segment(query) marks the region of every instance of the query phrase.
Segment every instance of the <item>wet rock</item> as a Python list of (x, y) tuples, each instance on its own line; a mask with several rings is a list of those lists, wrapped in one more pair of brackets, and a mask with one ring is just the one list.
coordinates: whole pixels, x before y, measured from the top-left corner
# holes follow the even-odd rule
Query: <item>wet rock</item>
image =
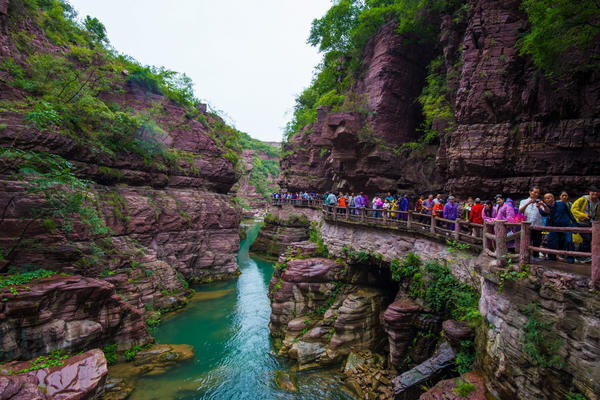
[(397, 377), (392, 380), (394, 399), (399, 400), (411, 400), (416, 398), (421, 391), (420, 385), (425, 382), (436, 378), (453, 366), (455, 358), (455, 352), (447, 342), (443, 342), (433, 356), (424, 362)]
[[(0, 393), (3, 399), (37, 399), (60, 400), (85, 400), (100, 399), (104, 392), (104, 385), (107, 374), (107, 366), (103, 351), (95, 349), (66, 359), (63, 365), (45, 368), (10, 376), (0, 377)], [(29, 367), (31, 362), (12, 362), (3, 365), (3, 370), (10, 369), (17, 371)]]
[(175, 345), (155, 344), (149, 349), (138, 352), (132, 362), (123, 362), (110, 367), (108, 373), (108, 378), (105, 387), (106, 394), (104, 395), (103, 400), (121, 400), (125, 399), (132, 393), (139, 378), (148, 375), (152, 376), (162, 374), (186, 361), (193, 359), (194, 355), (193, 347), (189, 345)]
[(368, 351), (352, 352), (349, 355), (344, 366), (345, 384), (352, 389), (355, 395), (362, 399), (387, 399), (391, 397), (392, 390), (391, 383), (393, 371), (384, 368), (385, 363), (385, 357)]
[(69, 352), (75, 352), (86, 349), (95, 344), (117, 343), (121, 350), (136, 345), (142, 345), (152, 340), (145, 326), (142, 312), (133, 307), (116, 294), (114, 285), (100, 280), (75, 275), (73, 276), (56, 276), (28, 283), (29, 290), (22, 288), (18, 294), (6, 293), (1, 296), (6, 300), (0, 303), (0, 314), (4, 316), (0, 321), (0, 329), (3, 333), (0, 339), (0, 360), (22, 359), (33, 358), (56, 349), (63, 349)]
[(23, 374), (24, 375), (6, 376), (0, 376), (0, 399), (11, 400), (47, 400), (48, 398), (42, 389), (38, 385), (38, 381), (36, 377)]
[(291, 243), (304, 241), (308, 239), (308, 235), (307, 228), (310, 226), (308, 220), (298, 215), (293, 215), (287, 219), (273, 218), (265, 217), (265, 222), (252, 245), (250, 250), (254, 253), (273, 256), (278, 256), (286, 251), (287, 248)]
[(272, 308), (269, 326), (272, 336), (278, 339), (279, 354), (294, 358), (302, 369), (337, 363), (346, 355), (353, 351), (379, 347), (385, 339), (379, 319), (386, 297), (383, 290), (373, 287), (356, 285), (360, 280), (354, 278), (360, 274), (352, 271), (352, 267), (324, 258), (309, 258), (288, 261), (281, 269), (276, 269), (269, 285)]
[(291, 374), (280, 371), (276, 371), (275, 382), (278, 388), (291, 392), (297, 392), (298, 390), (297, 380), (295, 376)]
[[(473, 400), (487, 400), (485, 382), (481, 374), (474, 372), (469, 372), (462, 375), (462, 377), (439, 381), (435, 386), (419, 397), (419, 400), (458, 400), (462, 399)], [(462, 385), (462, 390), (457, 389)], [(466, 395), (461, 395), (461, 393)]]

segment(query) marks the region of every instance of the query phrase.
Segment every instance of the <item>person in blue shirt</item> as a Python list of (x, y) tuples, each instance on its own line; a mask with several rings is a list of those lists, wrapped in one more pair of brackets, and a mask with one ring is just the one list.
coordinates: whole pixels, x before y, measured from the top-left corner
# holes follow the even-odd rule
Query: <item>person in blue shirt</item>
[[(544, 195), (544, 201), (550, 212), (546, 212), (544, 209), (540, 209), (541, 216), (547, 217), (546, 222), (546, 226), (565, 227), (576, 226), (577, 223), (567, 203), (560, 201), (555, 201), (553, 194), (549, 193)], [(549, 249), (558, 249), (572, 251), (574, 247), (572, 240), (572, 234), (567, 232), (551, 232), (548, 234), (547, 245)], [(566, 260), (570, 263), (574, 263), (574, 257), (568, 256)], [(547, 257), (551, 260), (555, 260), (557, 259), (556, 255), (552, 254)]]

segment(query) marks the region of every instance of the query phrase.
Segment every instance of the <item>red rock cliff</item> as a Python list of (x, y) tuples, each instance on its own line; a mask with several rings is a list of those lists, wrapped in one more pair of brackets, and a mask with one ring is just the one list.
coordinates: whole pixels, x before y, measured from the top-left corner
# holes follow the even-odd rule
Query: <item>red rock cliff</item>
[[(302, 189), (327, 190), (331, 188), (358, 191), (411, 190), (418, 193), (431, 190), (442, 190), (464, 196), (473, 194), (483, 196), (501, 192), (512, 196), (525, 193), (530, 185), (536, 184), (555, 192), (565, 189), (575, 192), (584, 191), (590, 183), (598, 183), (600, 165), (595, 161), (600, 147), (599, 71), (571, 76), (570, 84), (549, 81), (533, 64), (529, 58), (518, 55), (517, 42), (529, 24), (519, 0), (471, 0), (466, 20), (458, 21), (443, 15), (439, 18), (441, 33), (440, 42), (435, 46), (425, 46), (406, 41), (389, 24), (382, 27), (364, 48), (363, 76), (353, 90), (353, 95), (364, 100), (368, 113), (329, 113), (323, 108), (316, 122), (292, 137), (284, 148), (281, 185), (291, 190)], [(404, 150), (402, 144), (415, 140), (422, 119), (417, 99), (423, 87), (427, 64), (437, 54), (442, 54), (446, 68), (447, 97), (454, 113), (452, 130), (446, 132), (448, 124), (435, 121), (433, 126), (440, 134), (440, 145), (423, 148), (420, 152)]]

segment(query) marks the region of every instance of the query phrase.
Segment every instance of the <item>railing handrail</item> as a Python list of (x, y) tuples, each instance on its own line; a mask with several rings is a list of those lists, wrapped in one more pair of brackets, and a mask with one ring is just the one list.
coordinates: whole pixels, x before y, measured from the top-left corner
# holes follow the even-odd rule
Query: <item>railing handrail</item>
[[(496, 258), (498, 266), (506, 266), (512, 257), (508, 252), (509, 243), (514, 243), (514, 247), (519, 249), (518, 258), (521, 265), (530, 264), (531, 251), (538, 251), (550, 254), (581, 257), (592, 257), (591, 276), (594, 284), (600, 280), (600, 222), (594, 222), (591, 227), (560, 227), (534, 226), (529, 222), (511, 223), (501, 220), (486, 220), (482, 225), (459, 219), (454, 220), (438, 217), (434, 214), (426, 214), (409, 210), (376, 209), (365, 207), (340, 207), (336, 205), (323, 205), (322, 210), (325, 216), (339, 222), (366, 223), (387, 226), (400, 226), (412, 232), (429, 235), (433, 234), (439, 237), (448, 239), (452, 238), (461, 243), (472, 245), (481, 242), (485, 253)], [(592, 235), (592, 252), (587, 252), (551, 249), (532, 246), (530, 242), (532, 230), (550, 232), (566, 232)], [(461, 228), (474, 228), (476, 236), (465, 233)], [(454, 230), (443, 228), (437, 224), (454, 224)]]

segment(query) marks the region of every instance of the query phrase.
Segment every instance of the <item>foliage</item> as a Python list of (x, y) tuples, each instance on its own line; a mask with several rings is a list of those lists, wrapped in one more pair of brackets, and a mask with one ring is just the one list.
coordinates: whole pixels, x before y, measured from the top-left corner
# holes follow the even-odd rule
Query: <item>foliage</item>
[(112, 365), (116, 363), (118, 358), (116, 352), (117, 348), (117, 344), (110, 344), (106, 346), (101, 350), (105, 353), (104, 354), (108, 365)]
[(475, 385), (463, 379), (457, 378), (456, 383), (456, 387), (453, 389), (459, 396), (464, 397), (468, 396), (471, 392), (475, 390)]
[(262, 160), (256, 153), (253, 157), (252, 162), (253, 167), (250, 173), (249, 183), (255, 187), (257, 193), (261, 194), (267, 201), (270, 198), (270, 194), (278, 190), (278, 186), (275, 184), (268, 184), (268, 182), (273, 182), (278, 177), (280, 172), (278, 160)]
[(518, 272), (511, 269), (509, 265), (506, 270), (500, 272), (499, 277), (499, 281), (498, 294), (502, 293), (506, 281), (509, 280), (514, 281), (527, 279), (530, 273), (529, 265), (520, 265), (520, 271)]
[(567, 394), (566, 400), (587, 400), (589, 399), (585, 396), (579, 393), (575, 393), (571, 392)]
[(309, 230), (309, 240), (317, 245), (317, 250), (316, 248), (315, 256), (327, 257), (329, 252), (327, 246), (324, 242), (321, 235), (319, 227), (319, 223), (311, 222)]
[[(535, 64), (550, 75), (565, 73), (571, 73), (575, 70), (590, 70), (598, 68), (598, 58), (590, 59), (587, 52), (596, 45), (600, 35), (600, 3), (595, 0), (583, 0), (579, 1), (563, 0), (524, 0), (522, 6), (528, 15), (531, 26), (530, 30), (522, 39), (520, 46), (520, 55), (531, 55)], [(569, 57), (564, 56), (569, 51)]]
[(98, 42), (105, 42), (108, 40), (105, 27), (97, 18), (91, 17), (88, 15), (83, 22), (85, 29), (93, 35)]
[(71, 163), (58, 155), (45, 153), (39, 153), (8, 148), (1, 148), (0, 153), (0, 159), (6, 160), (13, 160), (18, 163), (20, 175), (27, 183), (27, 192), (44, 195), (50, 210), (33, 210), (35, 218), (42, 218), (48, 216), (62, 220), (61, 229), (66, 232), (70, 232), (73, 228), (73, 215), (77, 215), (82, 223), (95, 235), (107, 234), (108, 230), (95, 206), (95, 199), (89, 188), (92, 182), (78, 178), (73, 172)]
[(557, 352), (562, 344), (561, 339), (557, 337), (553, 329), (556, 321), (552, 320), (546, 320), (541, 312), (541, 305), (537, 302), (533, 302), (526, 306), (522, 311), (528, 318), (524, 326), (523, 343), (523, 350), (538, 367), (545, 368), (562, 365), (561, 357)]
[(61, 124), (61, 119), (59, 115), (49, 103), (42, 101), (34, 106), (33, 110), (28, 113), (25, 117), (23, 121), (26, 124), (30, 126), (34, 126), (41, 130), (53, 126), (57, 126)]
[(37, 370), (45, 368), (63, 365), (65, 361), (69, 356), (69, 354), (65, 354), (62, 350), (55, 350), (44, 356), (40, 356), (30, 362), (30, 367), (18, 371), (14, 371), (13, 374), (18, 374)]
[(138, 352), (145, 350), (151, 347), (151, 344), (148, 344), (144, 346), (134, 345), (125, 351), (124, 354), (126, 361), (131, 361), (134, 359)]
[(475, 360), (475, 350), (473, 341), (469, 340), (465, 340), (460, 342), (460, 346), (459, 350), (456, 355), (455, 364), (457, 372), (461, 374), (471, 371), (473, 364)]
[(461, 0), (341, 0), (335, 2), (323, 17), (313, 21), (308, 42), (324, 53), (323, 60), (316, 69), (311, 85), (297, 97), (292, 120), (286, 125), (285, 134), (286, 141), (305, 126), (315, 121), (317, 116), (316, 108), (320, 106), (332, 106), (333, 110), (358, 111), (356, 103), (349, 96), (345, 96), (360, 74), (363, 51), (367, 41), (385, 24), (394, 20), (397, 24), (397, 33), (403, 35), (409, 40), (435, 45), (439, 34), (439, 25), (432, 22), (431, 13), (445, 12), (451, 14), (460, 12), (465, 1)]
[(46, 278), (52, 276), (57, 273), (41, 268), (39, 269), (31, 270), (27, 270), (22, 272), (16, 273), (6, 276), (0, 277), (0, 288), (23, 285), (35, 280)]

